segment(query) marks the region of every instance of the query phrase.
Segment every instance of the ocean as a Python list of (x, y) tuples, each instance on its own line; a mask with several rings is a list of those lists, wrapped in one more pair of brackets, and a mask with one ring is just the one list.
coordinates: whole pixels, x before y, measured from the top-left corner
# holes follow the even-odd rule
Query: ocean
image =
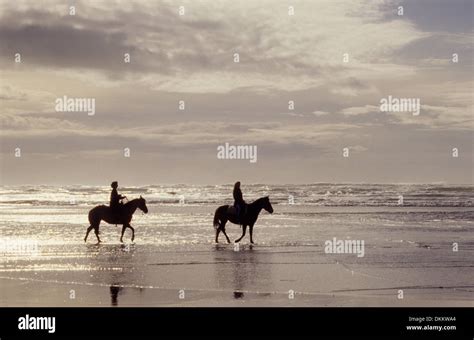
[[(262, 211), (254, 229), (255, 245), (250, 245), (248, 235), (244, 237), (237, 252), (233, 244), (227, 245), (222, 234), (218, 246), (214, 242), (213, 214), (218, 205), (232, 204), (232, 185), (156, 185), (119, 188), (119, 192), (131, 199), (142, 196), (147, 200), (148, 215), (137, 209), (131, 224), (135, 229), (135, 241), (131, 243), (129, 229), (124, 235), (125, 246), (119, 243), (121, 228), (102, 222), (100, 229), (102, 244), (98, 245), (92, 232), (86, 245), (83, 240), (88, 224), (88, 211), (96, 205), (108, 203), (110, 188), (106, 186), (4, 186), (0, 188), (0, 279), (34, 283), (139, 289), (172, 290), (184, 287), (195, 292), (208, 292), (207, 299), (185, 301), (199, 305), (212, 305), (212, 296), (217, 293), (246, 292), (260, 297), (268, 295), (263, 305), (285, 305), (287, 300), (281, 298), (290, 289), (308, 297), (300, 305), (321, 305), (320, 300), (313, 300), (315, 294), (334, 294), (338, 292), (359, 292), (352, 305), (374, 305), (370, 301), (378, 301), (375, 305), (395, 305), (396, 301), (382, 303), (378, 299), (361, 301), (360, 292), (382, 292), (389, 287), (429, 288), (433, 286), (450, 287), (459, 293), (472, 295), (474, 240), (474, 186), (427, 185), (345, 184), (318, 183), (303, 185), (275, 185), (255, 184), (242, 186), (244, 198), (249, 203), (262, 196), (269, 196), (274, 209), (274, 214)], [(326, 254), (325, 242), (332, 239), (364, 241), (365, 249), (363, 258), (351, 254)], [(167, 295), (155, 294), (146, 300), (129, 297), (127, 305), (169, 304), (182, 303)], [(228, 223), (226, 229), (232, 241), (241, 235), (241, 227)], [(6, 305), (29, 304), (17, 290), (17, 300), (7, 299)], [(100, 305), (108, 303), (97, 297), (84, 305)], [(345, 275), (358, 278), (350, 283), (340, 279)], [(51, 296), (51, 305), (66, 305)], [(338, 300), (334, 305), (346, 305), (346, 300)], [(231, 303), (223, 298), (222, 305)]]

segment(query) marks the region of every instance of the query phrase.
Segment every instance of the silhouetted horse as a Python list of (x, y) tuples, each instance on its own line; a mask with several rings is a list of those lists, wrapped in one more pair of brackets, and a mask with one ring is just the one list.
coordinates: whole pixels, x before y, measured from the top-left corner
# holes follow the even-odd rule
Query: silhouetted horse
[(253, 228), (258, 216), (262, 209), (265, 209), (268, 213), (273, 213), (273, 208), (271, 204), (268, 196), (257, 199), (257, 200), (247, 205), (246, 213), (241, 217), (240, 222), (237, 218), (236, 214), (234, 213), (229, 214), (228, 209), (233, 206), (225, 205), (221, 206), (216, 210), (213, 224), (216, 229), (216, 233), (215, 242), (218, 243), (218, 237), (220, 232), (222, 231), (226, 238), (228, 243), (231, 243), (225, 231), (225, 226), (228, 220), (229, 221), (235, 224), (241, 224), (243, 228), (243, 232), (241, 237), (234, 242), (238, 242), (245, 236), (246, 232), (247, 226), (249, 226), (250, 237), (250, 241), (253, 245)]
[(146, 205), (146, 200), (140, 196), (140, 198), (132, 200), (123, 205), (120, 209), (121, 210), (119, 216), (111, 211), (110, 207), (103, 205), (97, 206), (90, 211), (88, 216), (90, 224), (85, 235), (84, 242), (86, 242), (88, 235), (93, 228), (98, 241), (101, 242), (99, 235), (99, 225), (102, 220), (110, 224), (123, 224), (120, 242), (123, 242), (123, 236), (126, 228), (130, 228), (132, 231), (132, 242), (134, 239), (134, 228), (130, 224), (131, 219), (137, 208), (141, 209), (144, 213), (148, 213), (148, 209)]

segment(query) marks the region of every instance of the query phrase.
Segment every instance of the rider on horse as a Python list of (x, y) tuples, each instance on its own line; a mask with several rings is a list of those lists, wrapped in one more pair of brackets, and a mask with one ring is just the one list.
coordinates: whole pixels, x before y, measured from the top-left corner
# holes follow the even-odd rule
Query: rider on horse
[(245, 211), (246, 204), (243, 198), (242, 192), (240, 188), (240, 183), (239, 181), (235, 183), (233, 192), (234, 202), (234, 206), (236, 210), (237, 217), (240, 221), (242, 215), (244, 215)]
[(110, 207), (114, 215), (118, 217), (120, 213), (123, 204), (121, 202), (122, 198), (123, 199), (127, 197), (119, 194), (118, 193), (117, 189), (118, 185), (118, 183), (119, 182), (115, 181), (111, 183), (111, 187), (113, 188), (110, 197)]

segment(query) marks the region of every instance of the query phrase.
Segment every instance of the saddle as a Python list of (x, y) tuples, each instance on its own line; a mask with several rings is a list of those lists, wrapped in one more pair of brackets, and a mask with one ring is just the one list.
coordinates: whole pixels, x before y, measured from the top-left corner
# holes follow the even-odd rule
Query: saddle
[(123, 206), (121, 203), (120, 205), (113, 207), (109, 207), (111, 211), (112, 215), (112, 224), (121, 224), (123, 208)]
[(247, 204), (245, 204), (243, 209), (240, 211), (240, 215), (238, 217), (237, 214), (237, 210), (235, 206), (231, 205), (228, 206), (227, 213), (230, 216), (235, 216), (236, 219), (240, 222), (242, 219), (247, 213)]

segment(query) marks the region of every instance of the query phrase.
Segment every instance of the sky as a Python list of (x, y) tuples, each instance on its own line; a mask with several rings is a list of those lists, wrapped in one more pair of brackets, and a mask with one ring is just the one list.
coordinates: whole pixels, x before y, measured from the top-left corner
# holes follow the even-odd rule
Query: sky
[[(12, 1), (0, 0), (0, 185), (61, 184), (108, 185), (113, 179), (125, 186), (167, 183), (218, 184), (240, 181), (244, 183), (304, 183), (327, 182), (380, 183), (473, 183), (473, 63), (474, 57), (473, 2), (468, 0), (372, 1), (234, 1)], [(419, 116), (408, 112), (381, 112), (380, 100), (389, 96), (396, 98), (418, 98), (421, 104)], [(95, 114), (56, 111), (56, 99), (65, 97), (95, 99)], [(257, 147), (257, 161), (217, 158), (217, 148), (225, 144)], [(130, 54), (130, 63), (123, 60), (126, 53)], [(453, 148), (458, 150), (458, 157), (453, 157)], [(184, 102), (184, 110), (179, 109), (180, 100)]]

